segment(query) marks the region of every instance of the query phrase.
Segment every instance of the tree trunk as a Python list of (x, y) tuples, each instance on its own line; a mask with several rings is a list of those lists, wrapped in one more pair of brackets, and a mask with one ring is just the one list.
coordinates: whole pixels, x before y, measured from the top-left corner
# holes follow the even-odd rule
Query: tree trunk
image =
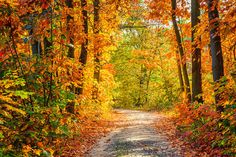
[(180, 86), (180, 91), (183, 92), (184, 92), (184, 83), (182, 73), (181, 64), (179, 54), (177, 50), (176, 53), (176, 58), (177, 62), (178, 74)]
[(140, 64), (140, 70), (139, 85), (139, 89), (138, 100), (136, 104), (135, 105), (136, 107), (140, 107), (144, 105), (143, 99), (142, 99), (144, 96), (144, 90), (145, 90), (144, 88), (145, 82), (147, 75), (147, 71), (146, 67), (142, 64)]
[[(95, 65), (94, 72), (94, 79), (96, 80), (97, 84), (99, 83), (100, 79), (100, 71), (101, 67), (100, 62), (101, 53), (99, 47), (99, 41), (97, 36), (99, 35), (100, 30), (99, 26), (100, 28), (99, 22), (100, 18), (99, 16), (100, 4), (100, 0), (94, 0), (93, 4), (94, 6), (94, 34), (95, 38), (94, 43), (94, 67)], [(97, 99), (98, 97), (98, 89), (97, 85), (94, 85), (93, 94), (94, 99)]]
[(145, 105), (148, 101), (149, 93), (149, 89), (150, 81), (152, 73), (152, 70), (149, 70), (149, 73), (147, 75), (146, 85), (145, 98)]
[[(70, 23), (73, 22), (74, 18), (70, 15), (68, 13), (67, 18), (67, 31), (69, 38), (70, 45), (68, 50), (67, 57), (69, 58), (73, 58), (75, 57), (74, 52), (75, 51), (73, 45), (74, 45), (74, 41), (73, 28), (72, 29)], [(73, 100), (72, 102), (68, 102), (66, 108), (67, 111), (71, 113), (74, 113), (75, 111), (75, 103)], [(72, 9), (73, 7), (73, 0), (66, 0), (66, 2), (65, 2), (67, 6), (67, 7)], [(70, 92), (75, 92), (75, 87), (72, 85), (70, 85), (69, 88)], [(71, 75), (68, 70), (68, 75)]]
[[(53, 66), (53, 8), (51, 8), (50, 13), (50, 39), (49, 39), (46, 37), (44, 37), (44, 52), (46, 57), (50, 58), (51, 66), (52, 68)], [(53, 89), (52, 87), (54, 82), (53, 79), (53, 74), (51, 71), (50, 73), (49, 86), (48, 97), (46, 103), (46, 105), (49, 105), (49, 102), (52, 101), (53, 97)]]
[[(224, 76), (224, 72), (223, 59), (221, 44), (221, 39), (219, 29), (219, 14), (217, 8), (218, 4), (218, 0), (208, 0), (208, 14), (210, 30), (210, 47), (212, 59), (212, 65), (213, 79), (215, 83), (219, 83), (220, 79)], [(217, 93), (218, 89), (215, 89), (215, 99), (216, 103), (219, 103), (220, 99), (220, 94), (218, 91)], [(217, 107), (217, 109), (219, 112), (223, 111), (223, 107), (221, 105)]]
[(178, 44), (179, 53), (180, 55), (180, 60), (183, 73), (184, 83), (185, 90), (187, 97), (188, 102), (192, 101), (191, 100), (190, 86), (189, 81), (187, 70), (186, 61), (184, 53), (184, 49), (183, 48), (180, 34), (176, 19), (176, 13), (175, 15), (176, 7), (176, 0), (172, 0), (172, 17), (173, 27), (176, 35), (176, 39)]
[(201, 50), (198, 45), (199, 44), (201, 39), (200, 38), (195, 38), (196, 34), (196, 25), (201, 22), (200, 21), (198, 18), (200, 15), (200, 5), (198, 1), (199, 0), (191, 0), (191, 20), (192, 38), (192, 102), (196, 101), (199, 103), (203, 103), (202, 92), (202, 84), (201, 65)]
[[(70, 24), (71, 20), (73, 23), (74, 18), (70, 15), (68, 13), (67, 18), (67, 32), (69, 35), (69, 41), (71, 45), (70, 47), (69, 45), (69, 48), (67, 56), (70, 58), (74, 58), (74, 49), (73, 44), (74, 46), (74, 41), (73, 28), (71, 28)], [(66, 0), (66, 3), (67, 7), (72, 9), (73, 7), (73, 0)]]
[(87, 58), (88, 50), (87, 51), (88, 45), (88, 13), (86, 9), (87, 5), (87, 0), (81, 0), (82, 13), (83, 19), (83, 26), (84, 40), (81, 46), (81, 53), (79, 59), (80, 63), (81, 61), (82, 66), (81, 71), (82, 69), (82, 74), (81, 83), (80, 87), (77, 90), (77, 94), (81, 95), (83, 92), (83, 82), (84, 80), (83, 69), (87, 62)]

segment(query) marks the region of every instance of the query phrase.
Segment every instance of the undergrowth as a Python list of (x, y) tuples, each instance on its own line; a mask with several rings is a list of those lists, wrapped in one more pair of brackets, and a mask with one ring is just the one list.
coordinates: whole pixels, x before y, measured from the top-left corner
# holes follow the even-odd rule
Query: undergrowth
[[(226, 86), (224, 86), (221, 95), (222, 95), (221, 100), (217, 105), (215, 103), (209, 104), (211, 103), (206, 103), (200, 104), (196, 103), (190, 104), (183, 103), (176, 106), (176, 108), (179, 114), (178, 119), (177, 127), (182, 136), (185, 139), (193, 144), (193, 146), (199, 150), (203, 150), (209, 152), (209, 155), (214, 156), (236, 156), (236, 112), (236, 101), (235, 103), (236, 92), (234, 87), (233, 82), (228, 82)], [(221, 113), (216, 109), (218, 105), (222, 105), (224, 109)]]

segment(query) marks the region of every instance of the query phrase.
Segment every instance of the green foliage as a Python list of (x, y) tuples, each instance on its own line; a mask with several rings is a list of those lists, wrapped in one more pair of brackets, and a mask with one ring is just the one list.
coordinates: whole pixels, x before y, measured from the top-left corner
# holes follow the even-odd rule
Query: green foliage
[(120, 42), (118, 49), (114, 52), (113, 56), (112, 61), (115, 66), (116, 73), (115, 78), (118, 83), (118, 87), (115, 90), (115, 98), (116, 102), (114, 107), (135, 108), (151, 110), (153, 109), (158, 110), (167, 109), (172, 107), (173, 102), (177, 101), (178, 91), (177, 77), (174, 69), (173, 64), (175, 64), (175, 59), (167, 57), (169, 52), (168, 50), (170, 46), (168, 40), (164, 36), (164, 31), (156, 32), (155, 33), (155, 29), (149, 29), (144, 28), (136, 29), (134, 28), (129, 30), (128, 29), (123, 31), (123, 41)]
[[(4, 156), (11, 156), (20, 155), (18, 154), (22, 149), (24, 153), (25, 146), (32, 145), (28, 154), (34, 154), (34, 149), (42, 149), (37, 146), (37, 142), (44, 141), (47, 139), (52, 139), (64, 136), (70, 136), (69, 126), (69, 119), (63, 122), (63, 119), (67, 119), (68, 114), (64, 114), (67, 103), (75, 98), (74, 94), (72, 93), (56, 87), (52, 87), (54, 91), (58, 91), (59, 95), (53, 95), (58, 99), (53, 99), (47, 104), (45, 103), (49, 96), (39, 92), (38, 92), (36, 96), (35, 91), (42, 91), (44, 87), (49, 85), (42, 86), (40, 83), (34, 80), (27, 76), (27, 82), (32, 82), (30, 85), (26, 83), (25, 78), (19, 77), (17, 71), (11, 70), (9, 69), (5, 75), (0, 81), (0, 101), (1, 105), (0, 110), (0, 144), (1, 149), (0, 153)], [(31, 76), (37, 76), (34, 72)]]

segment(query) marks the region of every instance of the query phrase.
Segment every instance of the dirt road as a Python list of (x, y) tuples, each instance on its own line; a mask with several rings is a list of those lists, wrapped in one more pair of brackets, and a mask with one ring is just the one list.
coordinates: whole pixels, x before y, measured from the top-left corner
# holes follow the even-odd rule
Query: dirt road
[(144, 112), (140, 111), (122, 110), (116, 111), (126, 116), (125, 120), (121, 120), (117, 122), (124, 126), (116, 129), (109, 134), (105, 137), (99, 140), (99, 141), (93, 148), (86, 156), (89, 157), (141, 157), (145, 156), (146, 157), (183, 157), (178, 149), (173, 147), (165, 136), (166, 135), (156, 132), (154, 127), (154, 123), (162, 122), (160, 121), (163, 120), (163, 116), (156, 113)]

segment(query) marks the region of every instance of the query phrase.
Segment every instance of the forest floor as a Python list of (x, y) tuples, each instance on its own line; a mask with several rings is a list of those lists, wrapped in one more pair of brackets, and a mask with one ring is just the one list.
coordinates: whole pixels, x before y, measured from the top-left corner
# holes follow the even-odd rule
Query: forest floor
[(88, 119), (83, 118), (83, 122), (81, 128), (83, 128), (80, 133), (80, 136), (64, 140), (64, 144), (59, 146), (57, 150), (61, 150), (60, 156), (58, 153), (58, 157), (96, 157), (139, 157), (143, 156), (150, 157), (205, 157), (210, 156), (205, 153), (201, 151), (194, 149), (193, 151), (193, 146), (191, 146), (191, 143), (185, 142), (177, 135), (175, 121), (174, 117), (167, 114), (155, 112), (149, 112), (129, 110), (115, 110), (111, 116), (110, 120), (106, 120), (92, 121)]
[(89, 157), (139, 157), (143, 156), (154, 157), (175, 157), (208, 156), (204, 153), (201, 153), (194, 151), (187, 145), (176, 137), (176, 132), (175, 127), (173, 122), (167, 115), (159, 113), (153, 112), (149, 112), (126, 110), (117, 110), (117, 113), (121, 114), (123, 118), (121, 118), (114, 122), (117, 127), (107, 135), (99, 140), (89, 152), (84, 156)]

